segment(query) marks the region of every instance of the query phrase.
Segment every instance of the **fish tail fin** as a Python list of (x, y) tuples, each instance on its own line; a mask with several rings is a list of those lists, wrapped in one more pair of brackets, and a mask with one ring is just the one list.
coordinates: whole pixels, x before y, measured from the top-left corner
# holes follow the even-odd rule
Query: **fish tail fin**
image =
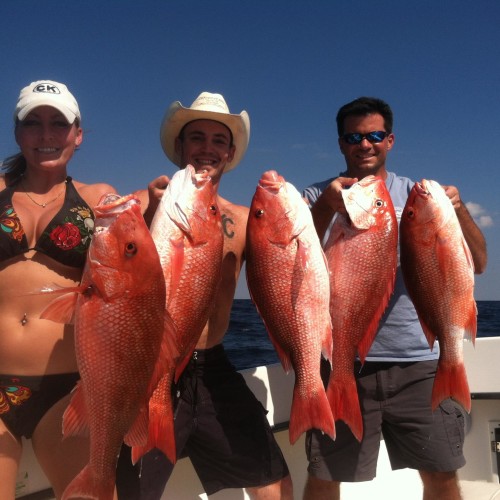
[(333, 417), (330, 406), (326, 397), (326, 394), (321, 383), (318, 383), (317, 389), (311, 393), (304, 394), (298, 391), (296, 386), (294, 389), (289, 428), (289, 439), (291, 444), (294, 444), (303, 432), (313, 428), (318, 429), (322, 431), (333, 439), (335, 439), (335, 426)]
[(342, 420), (347, 424), (358, 441), (361, 441), (363, 434), (363, 425), (356, 383), (354, 378), (346, 380), (337, 380), (331, 377), (326, 392), (335, 420)]
[(435, 410), (444, 399), (450, 397), (460, 403), (467, 412), (470, 413), (471, 407), (471, 398), (466, 373), (465, 366), (463, 362), (456, 364), (445, 363), (440, 360), (438, 366), (433, 386), (432, 397), (432, 410)]
[(113, 475), (108, 476), (101, 480), (95, 478), (88, 464), (72, 481), (66, 488), (61, 499), (66, 500), (73, 498), (85, 498), (99, 500), (113, 500), (115, 485), (115, 476)]

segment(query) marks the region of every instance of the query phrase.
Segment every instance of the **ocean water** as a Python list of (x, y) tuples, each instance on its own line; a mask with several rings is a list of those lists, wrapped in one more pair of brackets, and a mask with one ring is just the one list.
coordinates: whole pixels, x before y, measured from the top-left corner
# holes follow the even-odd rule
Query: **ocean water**
[[(250, 299), (234, 299), (229, 328), (224, 340), (224, 346), (230, 359), (238, 370), (269, 364), (278, 363), (279, 359), (253, 303)], [(500, 301), (477, 301), (478, 313), (478, 337), (500, 336)]]

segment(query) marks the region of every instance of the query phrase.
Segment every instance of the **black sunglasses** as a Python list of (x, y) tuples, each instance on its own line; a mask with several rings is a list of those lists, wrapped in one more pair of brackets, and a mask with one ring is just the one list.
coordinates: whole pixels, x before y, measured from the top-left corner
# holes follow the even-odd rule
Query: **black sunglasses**
[(349, 144), (353, 145), (360, 144), (365, 138), (371, 143), (379, 143), (383, 141), (388, 134), (387, 132), (383, 131), (373, 131), (366, 134), (354, 133), (346, 134), (342, 136), (345, 141)]

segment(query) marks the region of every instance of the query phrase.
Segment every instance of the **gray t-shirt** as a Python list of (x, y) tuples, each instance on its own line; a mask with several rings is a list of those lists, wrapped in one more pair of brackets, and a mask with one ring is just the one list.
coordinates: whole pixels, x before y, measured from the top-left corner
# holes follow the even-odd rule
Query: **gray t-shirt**
[[(378, 332), (366, 358), (367, 361), (405, 361), (403, 362), (437, 359), (439, 355), (439, 347), (437, 341), (431, 351), (419, 322), (417, 314), (404, 284), (399, 261), (399, 244), (398, 246), (398, 264), (396, 278), (395, 289), (387, 308), (380, 322)], [(414, 184), (413, 180), (398, 176), (392, 172), (388, 172), (386, 182), (395, 210), (397, 218), (399, 224), (407, 198)], [(303, 191), (303, 196), (313, 205), (327, 185), (336, 178), (331, 178), (324, 181), (313, 184)], [(330, 229), (329, 227), (323, 241), (327, 240)], [(344, 172), (338, 175), (344, 177), (348, 175)]]

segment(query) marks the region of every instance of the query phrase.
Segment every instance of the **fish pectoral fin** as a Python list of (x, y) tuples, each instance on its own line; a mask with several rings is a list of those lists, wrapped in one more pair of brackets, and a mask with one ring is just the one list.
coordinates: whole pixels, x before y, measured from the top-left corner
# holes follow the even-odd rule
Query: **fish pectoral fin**
[(297, 256), (299, 260), (300, 269), (304, 271), (308, 270), (311, 259), (311, 246), (303, 241), (297, 238)]
[(58, 323), (69, 324), (73, 324), (76, 304), (78, 297), (78, 292), (70, 292), (58, 297), (48, 304), (48, 306), (40, 313), (40, 318), (50, 320)]

